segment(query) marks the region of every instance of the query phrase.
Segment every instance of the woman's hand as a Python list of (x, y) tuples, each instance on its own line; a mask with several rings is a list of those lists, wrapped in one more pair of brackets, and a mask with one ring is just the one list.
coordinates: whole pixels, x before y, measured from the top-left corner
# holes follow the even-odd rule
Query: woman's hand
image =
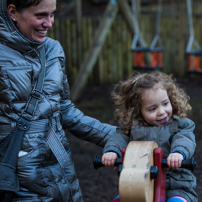
[(177, 168), (181, 167), (181, 163), (183, 159), (183, 155), (179, 153), (175, 152), (177, 153), (173, 153), (169, 154), (169, 156), (167, 158), (167, 164), (169, 168), (171, 167), (173, 169), (179, 169)]
[(102, 158), (102, 162), (106, 167), (110, 167), (114, 166), (116, 160), (118, 156), (115, 152), (108, 152), (104, 154), (103, 154)]

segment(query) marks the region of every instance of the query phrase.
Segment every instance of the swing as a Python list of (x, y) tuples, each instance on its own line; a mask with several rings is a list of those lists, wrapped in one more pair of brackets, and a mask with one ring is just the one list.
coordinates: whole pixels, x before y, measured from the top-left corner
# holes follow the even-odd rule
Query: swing
[(191, 73), (202, 73), (202, 69), (200, 67), (199, 61), (199, 57), (202, 56), (202, 51), (194, 36), (193, 26), (192, 17), (192, 13), (191, 0), (187, 0), (187, 9), (188, 13), (189, 31), (190, 36), (189, 39), (188, 44), (186, 50), (186, 54), (188, 58), (188, 72)]
[[(160, 46), (158, 47), (156, 46), (160, 39), (159, 32), (160, 23), (161, 11), (162, 0), (159, 0), (158, 5), (157, 19), (156, 26), (156, 33), (154, 38), (150, 46), (151, 47), (146, 47), (143, 41), (143, 40), (139, 34), (139, 28), (136, 10), (136, 5), (135, 0), (131, 0), (134, 17), (135, 36), (134, 36), (131, 48), (133, 53), (133, 66), (134, 68), (143, 69), (152, 69), (150, 70), (162, 69), (163, 67), (162, 60), (162, 56), (164, 49), (164, 48)], [(145, 54), (147, 53), (151, 53), (151, 62), (148, 64), (146, 64), (145, 59)], [(139, 42), (140, 46), (137, 47), (137, 43)]]

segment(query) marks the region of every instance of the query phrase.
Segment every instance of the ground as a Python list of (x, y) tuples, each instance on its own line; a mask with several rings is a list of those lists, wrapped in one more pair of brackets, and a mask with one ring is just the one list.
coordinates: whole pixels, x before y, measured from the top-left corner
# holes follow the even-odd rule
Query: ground
[[(111, 202), (114, 197), (118, 195), (118, 191), (117, 187), (118, 183), (118, 175), (117, 170), (113, 170), (112, 168), (104, 168), (94, 169), (93, 162), (94, 155), (102, 156), (102, 148), (90, 143), (80, 140), (69, 134), (68, 135), (71, 144), (75, 165), (83, 196), (85, 202)], [(201, 76), (193, 76), (192, 78), (180, 79), (177, 81), (184, 86), (187, 93), (191, 99), (191, 104), (193, 108), (192, 114), (190, 117), (196, 124), (195, 132), (197, 145), (194, 157), (197, 163), (194, 173), (197, 179), (197, 184), (196, 191), (199, 197), (198, 201), (201, 202), (202, 200), (202, 141), (202, 120), (201, 122), (202, 114), (202, 80)], [(89, 87), (85, 89), (82, 95), (80, 100), (76, 102), (76, 106), (86, 114), (96, 118), (103, 122), (106, 122), (112, 124), (116, 124), (116, 121), (114, 119), (114, 106), (110, 98), (110, 92), (114, 86), (110, 85), (104, 85), (106, 86), (94, 87)]]

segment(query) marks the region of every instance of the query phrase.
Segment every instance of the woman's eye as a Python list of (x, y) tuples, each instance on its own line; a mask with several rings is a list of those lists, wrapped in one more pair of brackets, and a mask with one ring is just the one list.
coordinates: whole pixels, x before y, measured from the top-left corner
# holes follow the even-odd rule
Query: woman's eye
[(43, 14), (38, 14), (37, 17), (39, 18), (41, 18), (45, 15)]

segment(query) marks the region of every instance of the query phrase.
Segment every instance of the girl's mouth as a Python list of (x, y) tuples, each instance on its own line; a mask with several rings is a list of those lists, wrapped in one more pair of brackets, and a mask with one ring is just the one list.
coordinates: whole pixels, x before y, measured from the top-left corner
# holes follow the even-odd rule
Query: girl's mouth
[(156, 120), (161, 124), (163, 124), (167, 122), (167, 117), (164, 118), (160, 120)]

